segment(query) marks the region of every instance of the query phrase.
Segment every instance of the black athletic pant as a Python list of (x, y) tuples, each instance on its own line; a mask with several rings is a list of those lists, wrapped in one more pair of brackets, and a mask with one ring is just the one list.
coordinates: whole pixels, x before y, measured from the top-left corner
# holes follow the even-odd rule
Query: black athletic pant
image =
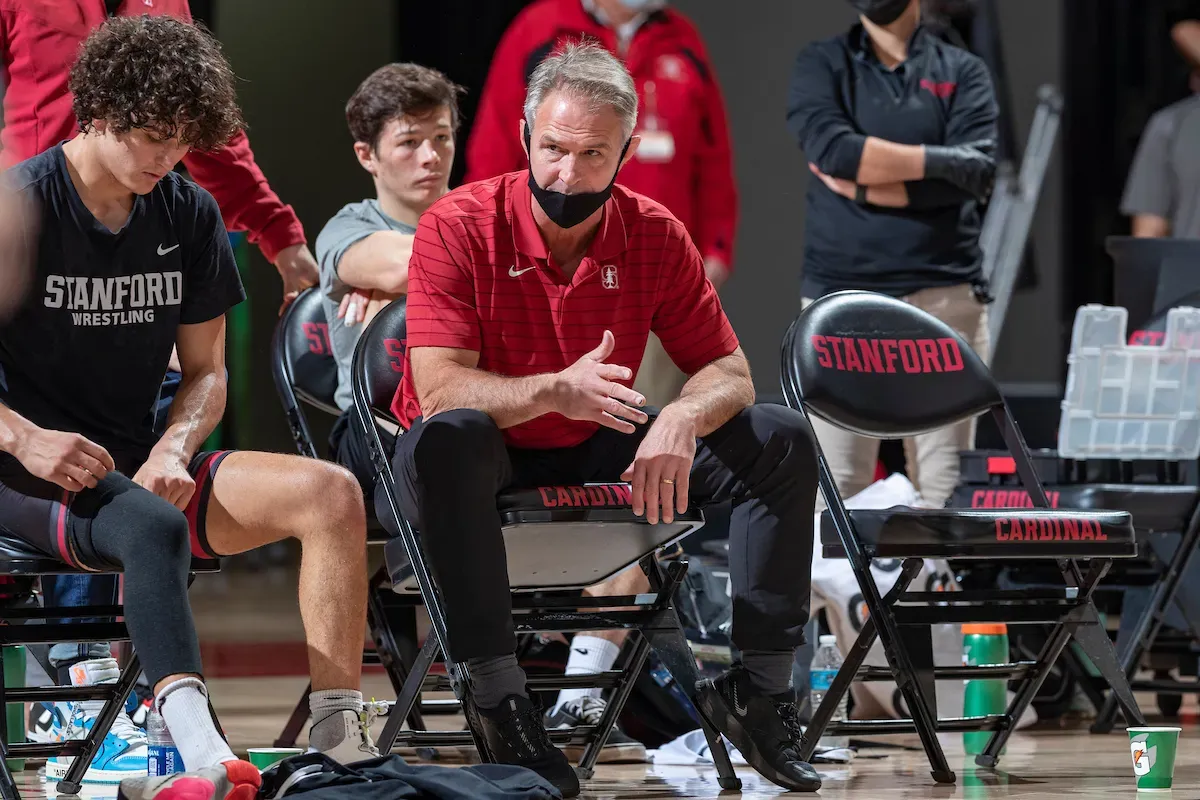
[[(456, 410), (414, 422), (410, 431), (398, 438), (393, 463), (402, 512), (419, 529), (445, 603), (451, 658), (456, 661), (513, 653), (515, 645), (504, 547), (496, 497), (505, 488), (551, 484), (616, 481), (634, 457), (648, 424), (629, 436), (604, 427), (579, 446), (548, 451), (507, 447), (495, 423), (480, 411)], [(744, 411), (699, 442), (691, 477), (689, 505), (702, 506), (732, 500), (729, 553), (733, 598), (733, 641), (742, 650), (790, 650), (803, 642), (803, 629), (808, 619), (814, 507), (817, 479), (814, 434), (800, 413), (781, 406), (759, 404)]]

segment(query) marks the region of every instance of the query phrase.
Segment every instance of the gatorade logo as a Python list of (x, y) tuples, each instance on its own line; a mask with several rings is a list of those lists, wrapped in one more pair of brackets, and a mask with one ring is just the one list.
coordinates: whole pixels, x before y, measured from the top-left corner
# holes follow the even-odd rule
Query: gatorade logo
[(1148, 734), (1142, 734), (1130, 740), (1130, 746), (1135, 775), (1139, 777), (1147, 775), (1152, 769), (1156, 761), (1156, 755), (1157, 747), (1147, 747)]

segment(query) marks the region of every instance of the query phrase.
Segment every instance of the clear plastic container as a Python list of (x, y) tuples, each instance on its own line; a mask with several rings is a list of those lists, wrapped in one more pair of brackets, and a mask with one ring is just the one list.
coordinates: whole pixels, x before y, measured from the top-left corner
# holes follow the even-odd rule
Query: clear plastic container
[(1123, 308), (1089, 305), (1079, 308), (1074, 323), (1066, 391), (1062, 406), (1058, 439), (1059, 456), (1072, 459), (1191, 460), (1200, 456), (1200, 309), (1178, 308), (1169, 311), (1161, 344), (1126, 345), (1127, 312)]
[[(821, 635), (819, 639), (819, 644), (811, 664), (809, 676), (810, 692), (810, 710), (815, 714), (843, 663), (835, 635)], [(840, 748), (849, 747), (848, 737), (825, 735), (819, 741), (818, 746)], [(844, 693), (830, 721), (830, 726), (847, 718), (847, 693)]]

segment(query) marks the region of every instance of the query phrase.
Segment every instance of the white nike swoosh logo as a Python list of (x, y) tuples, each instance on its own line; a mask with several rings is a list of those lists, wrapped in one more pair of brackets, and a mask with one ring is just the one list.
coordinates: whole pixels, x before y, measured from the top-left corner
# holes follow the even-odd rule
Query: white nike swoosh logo
[(536, 269), (536, 266), (527, 268), (518, 271), (515, 265), (509, 268), (508, 274), (512, 277), (518, 277), (523, 274), (529, 271)]
[(158, 256), (163, 256), (171, 252), (176, 249), (181, 245), (178, 244), (164, 249), (162, 245), (160, 244), (157, 249)]
[(746, 716), (748, 712), (748, 706), (741, 705), (736, 686), (735, 684), (733, 691), (734, 708), (735, 712), (738, 716)]

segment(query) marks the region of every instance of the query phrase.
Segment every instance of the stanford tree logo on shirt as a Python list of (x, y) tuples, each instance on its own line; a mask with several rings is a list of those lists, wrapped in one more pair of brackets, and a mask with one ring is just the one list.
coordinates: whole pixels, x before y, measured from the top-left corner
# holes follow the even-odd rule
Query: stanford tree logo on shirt
[(179, 305), (182, 299), (182, 271), (152, 272), (116, 277), (102, 277), (47, 275), (45, 288), (44, 307), (54, 309), (64, 308), (70, 312), (75, 326), (112, 326), (154, 322), (156, 308)]

